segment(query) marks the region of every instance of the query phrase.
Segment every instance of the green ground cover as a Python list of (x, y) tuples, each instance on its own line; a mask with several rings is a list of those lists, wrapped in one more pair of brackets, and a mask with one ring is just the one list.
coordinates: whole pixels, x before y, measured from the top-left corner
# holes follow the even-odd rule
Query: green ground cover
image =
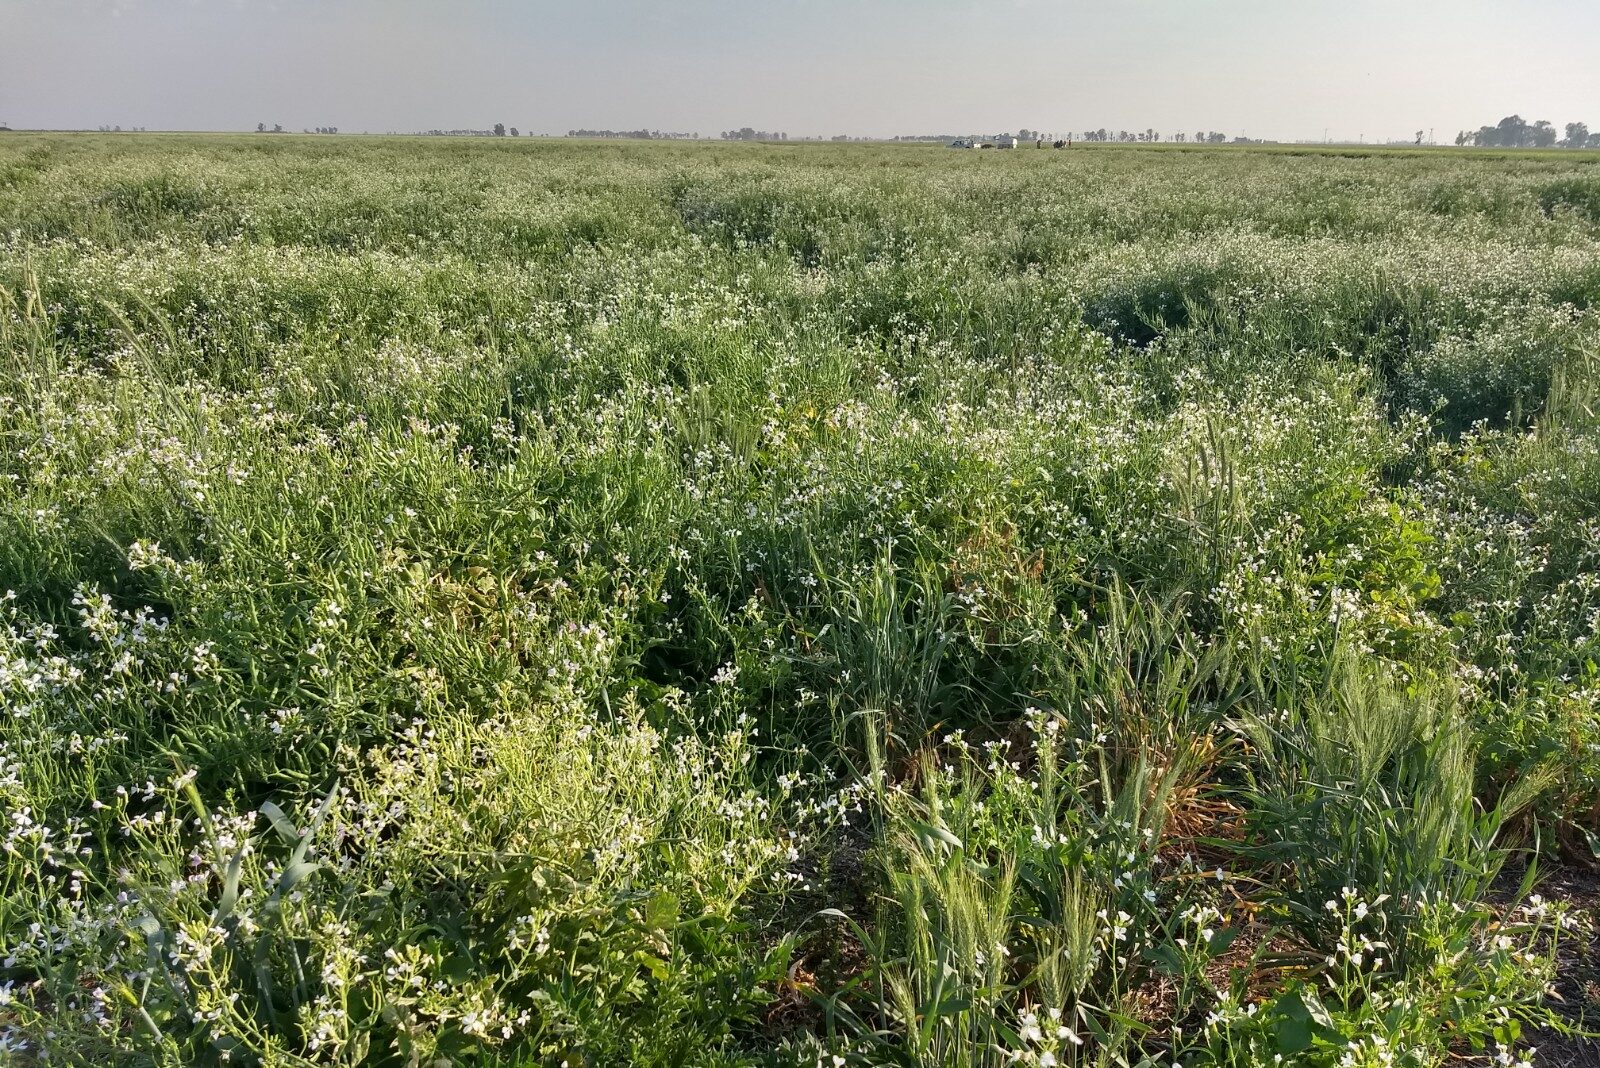
[(1593, 863), (1600, 824), (1600, 154), (1079, 149), (978, 154), (926, 148), (211, 136), (11, 136), (0, 140), (0, 1042), (22, 1064), (1409, 1066), (1523, 1060), (1534, 1029), (1596, 1006), (1586, 903), (1542, 882)]

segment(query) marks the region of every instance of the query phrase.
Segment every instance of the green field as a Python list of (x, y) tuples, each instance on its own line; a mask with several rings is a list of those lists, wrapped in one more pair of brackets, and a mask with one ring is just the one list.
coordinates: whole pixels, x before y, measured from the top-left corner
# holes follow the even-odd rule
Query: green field
[(1600, 843), (1600, 154), (1082, 148), (990, 154), (907, 147), (231, 136), (4, 136), (0, 152), (0, 1061), (100, 1065), (1412, 1066), (1573, 1062), (1600, 1006), (1590, 871)]

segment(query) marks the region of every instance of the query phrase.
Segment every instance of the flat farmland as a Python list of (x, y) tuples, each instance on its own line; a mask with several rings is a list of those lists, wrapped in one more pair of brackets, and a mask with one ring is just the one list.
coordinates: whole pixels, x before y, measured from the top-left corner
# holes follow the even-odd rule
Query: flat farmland
[(981, 152), (898, 145), (646, 144), (556, 139), (0, 134), (0, 1047), (21, 1064), (1305, 1066), (1578, 1063), (1582, 1042), (1558, 1033), (1600, 1010), (1592, 874), (1600, 846), (1600, 153), (1109, 147)]

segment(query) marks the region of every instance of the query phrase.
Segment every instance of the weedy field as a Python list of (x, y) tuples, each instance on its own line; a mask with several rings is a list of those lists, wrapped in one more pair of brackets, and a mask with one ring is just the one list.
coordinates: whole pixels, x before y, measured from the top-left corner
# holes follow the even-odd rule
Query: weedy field
[(1087, 149), (964, 154), (934, 148), (15, 134), (0, 140), (0, 954), (0, 1045), (17, 1064), (1299, 1066), (1578, 1063), (1584, 1012), (1599, 1012), (1589, 877), (1600, 816), (1600, 154)]

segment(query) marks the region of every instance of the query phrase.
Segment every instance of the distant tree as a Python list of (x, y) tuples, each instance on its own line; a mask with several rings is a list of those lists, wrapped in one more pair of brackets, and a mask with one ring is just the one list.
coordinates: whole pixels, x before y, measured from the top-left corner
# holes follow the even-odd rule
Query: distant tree
[(283, 133), (284, 129), (281, 124), (274, 124), (271, 132), (278, 133)]
[(1503, 147), (1510, 148), (1525, 147), (1532, 143), (1532, 127), (1519, 115), (1512, 115), (1504, 118), (1494, 126), (1481, 128), (1476, 139), (1479, 144), (1488, 147)]
[(512, 137), (516, 137), (520, 136), (518, 129), (515, 127), (509, 127), (509, 135)]
[[(1478, 147), (1522, 148), (1527, 147), (1552, 147), (1558, 142), (1558, 132), (1552, 123), (1542, 120), (1531, 125), (1519, 115), (1509, 115), (1493, 126), (1484, 126), (1471, 133), (1465, 133), (1456, 140), (1458, 144), (1469, 142)], [(1572, 132), (1570, 125), (1567, 133)]]
[(1425, 131), (1421, 130), (1417, 130), (1415, 136), (1415, 145), (1420, 147), (1423, 144), (1425, 136)]
[(266, 127), (265, 123), (258, 123), (256, 128), (257, 132), (266, 132)]
[(1584, 148), (1588, 146), (1590, 135), (1587, 125), (1581, 122), (1565, 124), (1565, 137), (1561, 143), (1563, 147), (1574, 148)]
[(1531, 127), (1520, 115), (1513, 115), (1502, 119), (1496, 127), (1498, 145), (1502, 147), (1524, 147), (1531, 142)]
[(493, 128), (494, 135), (502, 137), (506, 135), (506, 128), (504, 124), (500, 123), (496, 123)]
[(1457, 147), (1461, 147), (1466, 145), (1471, 140), (1472, 136), (1468, 131), (1462, 130), (1457, 135), (1454, 142)]
[(1194, 141), (1197, 143), (1203, 143), (1207, 140), (1203, 131), (1197, 131), (1194, 136)]

